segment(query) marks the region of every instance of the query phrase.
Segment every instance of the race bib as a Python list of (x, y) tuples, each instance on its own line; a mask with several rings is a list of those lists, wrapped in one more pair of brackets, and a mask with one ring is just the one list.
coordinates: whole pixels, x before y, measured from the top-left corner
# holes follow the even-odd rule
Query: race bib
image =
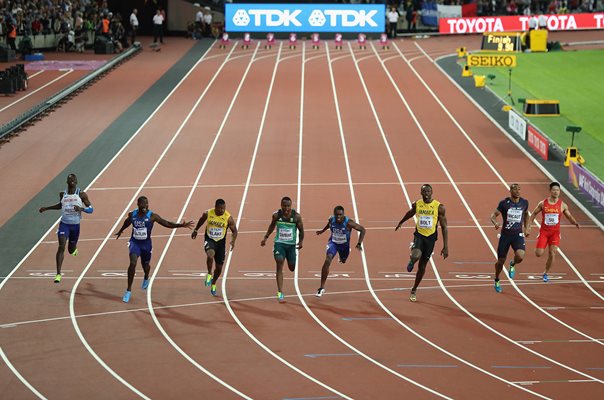
[(419, 219), (419, 228), (428, 229), (432, 229), (433, 225), (433, 218), (430, 216), (420, 216)]
[(146, 240), (148, 236), (147, 235), (147, 229), (146, 227), (140, 228), (135, 228), (137, 227), (133, 228), (133, 238), (137, 240)]
[(332, 235), (332, 240), (333, 242), (338, 244), (342, 244), (347, 242), (347, 235), (339, 232), (333, 232)]
[(507, 222), (512, 224), (515, 223), (520, 223), (522, 219), (523, 210), (521, 209), (516, 209), (512, 208), (508, 210), (507, 215)]
[(208, 236), (213, 239), (219, 239), (221, 238), (223, 234), (223, 230), (222, 228), (210, 227), (208, 232)]
[(546, 213), (544, 219), (545, 225), (552, 226), (554, 226), (558, 224), (559, 220), (559, 214), (557, 213)]
[(279, 241), (287, 242), (290, 241), (290, 242), (293, 241), (293, 229), (289, 228), (291, 229), (284, 228), (279, 230), (279, 238), (278, 236)]

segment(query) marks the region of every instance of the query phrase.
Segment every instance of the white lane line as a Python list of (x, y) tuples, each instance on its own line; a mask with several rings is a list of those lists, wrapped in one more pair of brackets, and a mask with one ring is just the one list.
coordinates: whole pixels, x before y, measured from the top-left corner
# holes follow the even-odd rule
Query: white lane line
[[(410, 68), (449, 117), (461, 133), (465, 136), (468, 141), (506, 188), (509, 186), (491, 163), (485, 156), (480, 149), (461, 126), (423, 79), (417, 71), (405, 58), (401, 51), (395, 46), (402, 58), (406, 61)], [(558, 251), (561, 256), (575, 273), (584, 283), (587, 288), (602, 301), (604, 301), (604, 296), (597, 292), (592, 286), (587, 283), (582, 275), (566, 255), (560, 247)], [(569, 198), (588, 216), (604, 231), (604, 226), (576, 199), (572, 193), (562, 188)], [(415, 46), (423, 52), (431, 63), (437, 66), (445, 76), (449, 77), (422, 48), (415, 42)], [(553, 182), (555, 178), (537, 162), (531, 157), (530, 158)], [(524, 154), (528, 154), (525, 149), (510, 138), (513, 143), (523, 150)], [(519, 291), (520, 294), (532, 304), (535, 304), (529, 298)], [(507, 131), (500, 127), (500, 129), (508, 135)], [(474, 102), (473, 103), (481, 110), (483, 109)], [(535, 221), (538, 227), (540, 227), (539, 221)], [(503, 267), (507, 275), (507, 268)], [(460, 88), (461, 93), (466, 92)], [(495, 123), (496, 127), (499, 124)]]
[[(69, 308), (73, 327), (84, 346), (100, 365), (125, 386), (138, 396), (145, 399), (149, 399), (144, 393), (129, 383), (104, 362), (104, 360), (95, 352), (86, 339), (81, 331), (77, 320), (75, 317), (75, 299), (77, 290), (80, 283), (102, 250), (130, 209), (130, 205), (136, 200), (146, 183), (151, 177), (180, 134), (179, 129), (172, 137), (149, 171), (138, 189), (127, 203), (126, 207), (111, 228), (76, 281), (71, 291), (69, 304)], [(89, 185), (92, 186), (97, 179), (103, 174), (126, 147), (142, 130), (171, 96), (199, 65), (204, 60), (204, 56), (210, 51), (214, 44), (205, 52), (169, 94), (139, 128), (120, 150)], [(227, 62), (227, 58), (224, 58), (223, 64)]]
[[(398, 324), (423, 341), (438, 350), (452, 357), (470, 367), (480, 372), (507, 384), (512, 384), (511, 382), (476, 365), (447, 350), (419, 334), (409, 326), (396, 317), (389, 308), (384, 305), (373, 290), (364, 253), (362, 253), (362, 257), (366, 278), (367, 285), (375, 300), (385, 312), (393, 318)], [(397, 164), (393, 154), (378, 114), (364, 79), (363, 74), (359, 67), (355, 57), (354, 52), (350, 49), (358, 76), (364, 90), (365, 95), (372, 111), (373, 116), (391, 162), (393, 168), (409, 206), (411, 206), (411, 202)], [(354, 198), (354, 189), (352, 185), (352, 177), (349, 171), (349, 179), (351, 183), (350, 188), (353, 199), (353, 205), (356, 219), (359, 220), (358, 212)], [(377, 53), (375, 47), (371, 42), (371, 47), (382, 67), (392, 82), (392, 78), (384, 64)], [(513, 385), (518, 389), (527, 391), (536, 396), (543, 398), (548, 398), (534, 392), (529, 391), (522, 387), (517, 385)], [(433, 257), (430, 260), (434, 269), (435, 269)], [(346, 156), (347, 172), (349, 169), (348, 160)]]
[[(240, 188), (244, 187), (244, 183), (238, 184), (199, 184), (196, 188)], [(303, 186), (348, 186), (348, 182), (309, 182), (300, 184)], [(297, 183), (252, 183), (249, 187), (264, 187), (287, 186), (297, 186)], [(92, 188), (91, 191), (133, 190), (138, 187), (124, 186), (122, 187), (108, 187)], [(148, 186), (147, 189), (190, 189), (192, 185), (174, 185), (172, 186)], [(494, 182), (474, 181), (469, 182), (457, 182), (458, 185), (500, 185), (499, 181)], [(398, 182), (355, 182), (354, 186), (367, 185), (398, 185)], [(523, 185), (540, 185), (549, 184), (549, 181), (541, 181), (537, 182), (516, 182)], [(431, 185), (451, 185), (451, 182), (432, 182)], [(422, 182), (408, 182), (408, 185), (422, 185)]]
[[(475, 150), (489, 167), (489, 168), (501, 182), (504, 187), (510, 187), (507, 183), (488, 159), (463, 128), (440, 100), (414, 67), (406, 58), (399, 48), (395, 46), (397, 51), (418, 79), (439, 105)], [(510, 282), (517, 292), (528, 302), (545, 315), (578, 334), (588, 338), (592, 338), (590, 336), (557, 318), (540, 307), (514, 284), (510, 278)], [(597, 292), (592, 286), (587, 283), (582, 275), (564, 253), (560, 248), (559, 250), (560, 254), (571, 268), (582, 281), (584, 281), (584, 285), (593, 293), (603, 301), (604, 297)], [(497, 257), (496, 251), (492, 245), (484, 231), (480, 226), (472, 211), (468, 207), (468, 210), (480, 232), (494, 256)], [(457, 185), (453, 184), (453, 187), (460, 197), (465, 205), (467, 204)], [(604, 343), (593, 339), (597, 343), (604, 346)], [(509, 277), (507, 269), (504, 265), (503, 269)], [(536, 221), (537, 226), (541, 225)], [(419, 50), (424, 50), (418, 46)], [(429, 60), (432, 61), (426, 53)]]
[[(341, 343), (368, 361), (398, 377), (412, 384), (443, 398), (448, 398), (448, 397), (409, 378), (397, 372), (364, 353), (338, 335), (323, 323), (310, 308), (304, 299), (299, 286), (299, 257), (296, 257), (296, 267), (294, 273), (294, 284), (297, 296), (307, 312), (324, 330)], [(304, 115), (304, 94), (306, 65), (305, 54), (306, 47), (304, 43), (302, 57), (302, 70), (301, 89), (300, 112), (299, 140), (298, 157), (298, 184), (297, 189), (298, 209), (301, 210), (301, 193), (303, 149), (304, 125), (303, 127)], [(342, 127), (335, 81), (328, 46), (326, 46), (326, 60), (329, 67), (333, 98), (340, 129), (342, 133)], [(344, 157), (347, 157), (345, 149), (344, 150)]]
[(11, 107), (17, 104), (27, 98), (33, 95), (43, 89), (49, 86), (68, 75), (74, 71), (73, 69), (69, 69), (63, 74), (42, 86), (30, 92), (26, 95), (20, 98), (0, 109), (0, 113)]
[[(67, 316), (46, 318), (34, 320), (18, 321), (1, 324), (0, 329), (5, 329), (18, 327), (24, 325), (61, 321), (71, 319), (71, 316)], [(126, 313), (139, 312), (145, 313), (149, 311), (147, 306), (144, 308), (119, 310), (76, 315), (76, 318), (102, 317)], [(153, 306), (154, 310), (172, 309), (222, 304), (224, 300), (214, 300), (210, 301), (192, 303), (168, 305), (160, 306)], [(351, 290), (347, 291), (330, 291), (324, 296), (347, 295), (361, 294), (369, 292), (368, 290)], [(256, 297), (236, 299), (231, 299), (230, 302), (246, 302), (253, 301), (274, 300), (274, 296), (265, 296), (263, 297)], [(449, 288), (477, 288), (492, 287), (490, 280), (489, 283), (479, 284), (450, 285)], [(409, 286), (404, 288), (395, 288), (373, 289), (377, 292), (396, 292), (410, 289)], [(274, 281), (274, 277), (262, 278), (253, 277), (249, 278), (236, 277), (232, 277), (228, 279), (261, 280), (265, 280)], [(422, 286), (423, 291), (432, 290), (440, 290), (440, 285), (434, 286)], [(197, 276), (187, 278), (173, 278), (181, 280), (187, 279), (194, 280), (200, 280)], [(537, 340), (520, 341), (518, 342), (537, 343), (546, 341)], [(168, 277), (156, 277), (155, 280), (168, 280), (173, 279)], [(340, 280), (345, 281), (351, 279), (342, 279), (330, 277), (330, 281)], [(569, 340), (569, 342), (576, 343), (581, 343), (581, 340)], [(309, 294), (303, 294), (304, 297), (313, 297), (314, 293)], [(299, 278), (300, 280), (309, 279), (316, 280), (316, 276), (312, 278)], [(284, 280), (295, 280), (295, 278), (284, 277)], [(421, 282), (436, 280), (434, 279), (425, 279)], [(525, 283), (529, 285), (542, 283)], [(118, 279), (122, 280), (123, 276)], [(107, 278), (98, 278), (101, 279), (109, 279)], [(584, 342), (591, 342), (586, 340)]]
[[(190, 363), (218, 383), (244, 399), (252, 399), (249, 397), (215, 375), (194, 359), (181, 348), (166, 331), (157, 317), (152, 301), (152, 292), (155, 279), (160, 269), (174, 237), (176, 230), (172, 230), (160, 256), (151, 278), (146, 297), (147, 307), (153, 321), (160, 332), (173, 348)], [(246, 69), (242, 76), (221, 124), (208, 151), (196, 178), (195, 182), (191, 189), (178, 217), (176, 221), (181, 221), (204, 171), (211, 157), (221, 135), (224, 127), (254, 61), (258, 45), (250, 58)], [(218, 69), (181, 124), (175, 135), (179, 135), (195, 112), (215, 81), (219, 76), (236, 46), (232, 46), (228, 56)]]
[[(441, 398), (449, 399), (451, 398), (439, 392), (403, 375), (370, 357), (356, 348), (339, 336), (325, 325), (314, 313), (309, 307), (302, 297), (297, 279), (295, 279), (295, 284), (296, 292), (302, 304), (312, 318), (327, 332), (343, 344), (370, 362), (403, 380)], [(346, 166), (348, 179), (354, 204), (354, 194), (352, 186), (350, 184), (350, 173), (348, 161), (348, 156), (345, 143), (344, 132), (341, 115), (338, 96), (333, 68), (333, 64), (337, 59), (331, 59), (331, 54), (328, 46), (326, 46), (326, 59), (329, 70), (330, 82), (337, 119), (339, 133), (342, 143), (342, 149)], [(303, 131), (301, 126), (299, 149), (298, 178), (298, 182), (301, 182), (302, 170), (302, 147)], [(299, 206), (301, 203), (301, 187), (299, 184), (297, 192)], [(299, 268), (296, 268), (295, 273), (296, 278), (299, 273)]]
[[(146, 125), (171, 97), (175, 91), (179, 88), (199, 63), (203, 61), (205, 56), (213, 46), (213, 44), (200, 58), (197, 62), (178, 83), (170, 92), (126, 143), (125, 143), (85, 189), (88, 190), (113, 162), (119, 156)], [(55, 222), (38, 241), (0, 284), (0, 292), (9, 279), (20, 267), (31, 254), (35, 251), (45, 238), (55, 230), (55, 228), (60, 219), (59, 217)], [(4, 353), (0, 344), (0, 354), (9, 368), (31, 392), (37, 395), (39, 392), (20, 374)], [(71, 303), (74, 294), (73, 290), (70, 299), (70, 312), (72, 323), (76, 324), (72, 314)], [(109, 372), (121, 382), (121, 377), (109, 368)], [(78, 328), (76, 330), (81, 341), (83, 338), (80, 332)], [(85, 346), (89, 352), (92, 350), (86, 343)], [(92, 352), (93, 356), (98, 361), (96, 353)], [(83, 276), (82, 274), (77, 282), (79, 282)], [(95, 254), (98, 255), (100, 247)], [(100, 364), (107, 368), (106, 364)]]
[[(277, 354), (255, 336), (251, 332), (241, 321), (233, 310), (228, 295), (226, 288), (232, 255), (232, 252), (229, 252), (225, 263), (221, 288), (225, 305), (230, 315), (237, 324), (247, 335), (251, 339), (260, 347), (272, 356), (291, 369), (308, 379), (326, 389), (344, 398), (349, 399), (349, 397), (339, 392), (335, 389), (320, 381), (289, 362)], [(278, 67), (283, 44), (281, 41), (279, 48), (268, 91), (254, 149), (251, 160), (241, 201), (236, 224), (239, 228), (243, 213), (258, 152), (264, 129)]]
[[(444, 172), (452, 183), (454, 188), (460, 199), (467, 209), (475, 223), (478, 225), (475, 217), (465, 199), (455, 184), (453, 179), (423, 128), (406, 99), (401, 92), (398, 86), (387, 68), (382, 64), (384, 70), (388, 76), (390, 81), (421, 134)], [(468, 310), (452, 296), (443, 283), (442, 288), (445, 293), (457, 307), (482, 326), (499, 336), (505, 340), (518, 346), (533, 354), (590, 379), (595, 379), (595, 378), (553, 359), (546, 356), (518, 343), (489, 325), (477, 317)], [(441, 282), (441, 278), (432, 258), (431, 263), (433, 271), (437, 279)], [(402, 185), (406, 197), (409, 204), (411, 204), (408, 194)], [(487, 240), (488, 245), (492, 247), (489, 241)], [(484, 238), (484, 230), (481, 231)], [(518, 289), (519, 294), (523, 292)]]

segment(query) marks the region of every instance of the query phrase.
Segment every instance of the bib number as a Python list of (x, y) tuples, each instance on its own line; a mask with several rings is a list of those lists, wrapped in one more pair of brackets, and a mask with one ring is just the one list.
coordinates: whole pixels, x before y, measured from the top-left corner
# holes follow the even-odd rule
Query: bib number
[(544, 219), (545, 225), (552, 226), (554, 226), (558, 224), (559, 220), (559, 214), (555, 213), (546, 213)]
[(147, 235), (147, 229), (146, 227), (140, 228), (135, 228), (137, 227), (133, 228), (133, 238), (137, 240), (146, 240), (148, 236)]
[(342, 233), (337, 232), (333, 232), (332, 235), (332, 241), (337, 244), (343, 244), (347, 242), (347, 235)]
[(523, 211), (520, 209), (509, 209), (507, 213), (507, 222), (512, 224), (521, 222)]
[(419, 228), (426, 229), (432, 229), (433, 227), (433, 218), (429, 216), (420, 216), (419, 219)]
[(285, 242), (289, 242), (293, 241), (293, 229), (280, 229), (279, 232), (279, 241)]
[(221, 228), (210, 227), (208, 232), (208, 236), (213, 239), (219, 239), (221, 238), (223, 233), (223, 229)]

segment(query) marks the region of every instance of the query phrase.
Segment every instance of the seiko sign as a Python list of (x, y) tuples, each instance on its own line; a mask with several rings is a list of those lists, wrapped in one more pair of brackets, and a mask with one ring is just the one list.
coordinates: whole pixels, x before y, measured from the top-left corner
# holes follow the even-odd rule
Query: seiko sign
[(323, 5), (279, 4), (232, 4), (225, 4), (225, 13), (226, 31), (231, 32), (380, 32), (384, 32), (385, 24), (385, 5)]

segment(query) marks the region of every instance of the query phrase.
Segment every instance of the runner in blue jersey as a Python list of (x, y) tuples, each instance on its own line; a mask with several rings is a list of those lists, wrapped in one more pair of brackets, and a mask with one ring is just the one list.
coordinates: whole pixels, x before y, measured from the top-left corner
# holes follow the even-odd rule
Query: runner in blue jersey
[[(497, 293), (502, 292), (499, 278), (506, 260), (508, 251), (511, 246), (514, 251), (514, 258), (510, 262), (509, 275), (510, 279), (514, 279), (515, 275), (515, 266), (523, 261), (525, 253), (525, 233), (527, 229), (529, 219), (528, 210), (529, 204), (527, 200), (520, 197), (520, 185), (515, 183), (510, 186), (510, 196), (500, 201), (496, 210), (492, 213), (490, 218), (496, 230), (501, 227), (497, 252), (497, 260), (495, 264), (495, 282), (494, 287)], [(497, 221), (497, 216), (502, 215), (503, 221), (501, 226)]]
[(334, 214), (329, 218), (325, 227), (321, 230), (317, 230), (315, 234), (320, 235), (329, 229), (331, 234), (327, 244), (326, 257), (321, 272), (321, 282), (320, 287), (317, 291), (316, 296), (321, 297), (325, 292), (325, 284), (329, 273), (329, 269), (333, 258), (337, 253), (341, 263), (345, 263), (350, 253), (350, 236), (353, 229), (360, 232), (359, 239), (356, 248), (362, 252), (362, 244), (365, 234), (365, 228), (346, 216), (345, 216), (343, 207), (339, 205), (334, 208)]
[(149, 210), (147, 197), (141, 196), (137, 201), (138, 208), (129, 213), (120, 229), (116, 234), (116, 239), (118, 239), (122, 233), (128, 226), (132, 225), (132, 232), (129, 244), (129, 257), (130, 261), (128, 269), (128, 285), (122, 299), (127, 304), (131, 297), (131, 289), (135, 274), (135, 270), (138, 258), (141, 257), (141, 262), (144, 272), (144, 278), (142, 284), (142, 289), (146, 290), (149, 285), (150, 262), (152, 251), (151, 231), (155, 222), (165, 227), (173, 229), (183, 227), (191, 229), (193, 225), (193, 221), (187, 221), (183, 220), (181, 224), (165, 220), (158, 215)]
[(78, 255), (77, 244), (79, 237), (80, 231), (81, 211), (90, 214), (94, 211), (86, 193), (82, 191), (77, 186), (77, 178), (75, 174), (69, 174), (67, 178), (67, 189), (59, 194), (60, 198), (60, 202), (54, 205), (47, 207), (41, 207), (38, 212), (42, 213), (48, 210), (61, 210), (61, 220), (57, 232), (59, 245), (56, 255), (56, 273), (54, 283), (60, 283), (62, 275), (61, 270), (64, 257), (65, 246), (68, 240), (68, 252), (74, 256)]

